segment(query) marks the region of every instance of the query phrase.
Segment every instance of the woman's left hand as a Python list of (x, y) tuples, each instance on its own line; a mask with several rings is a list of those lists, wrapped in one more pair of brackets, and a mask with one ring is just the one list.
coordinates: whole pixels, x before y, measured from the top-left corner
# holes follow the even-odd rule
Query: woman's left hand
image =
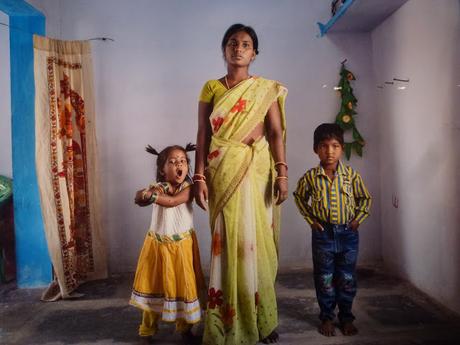
[(274, 189), (275, 197), (275, 201), (276, 205), (280, 205), (283, 202), (288, 198), (288, 184), (287, 179), (276, 179), (275, 182)]

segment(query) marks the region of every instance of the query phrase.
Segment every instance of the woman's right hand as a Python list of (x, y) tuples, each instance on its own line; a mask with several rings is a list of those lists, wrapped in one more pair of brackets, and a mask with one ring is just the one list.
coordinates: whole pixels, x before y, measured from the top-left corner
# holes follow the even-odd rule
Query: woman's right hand
[(208, 207), (208, 191), (207, 184), (203, 181), (195, 181), (193, 186), (194, 188), (194, 192), (195, 200), (199, 207), (200, 207), (204, 210), (207, 211)]

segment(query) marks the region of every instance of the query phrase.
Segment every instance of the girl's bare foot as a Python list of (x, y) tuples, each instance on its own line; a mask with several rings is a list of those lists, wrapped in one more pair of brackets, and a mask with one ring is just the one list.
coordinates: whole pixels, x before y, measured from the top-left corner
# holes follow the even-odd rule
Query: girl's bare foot
[(333, 322), (330, 320), (323, 320), (321, 324), (318, 329), (319, 333), (323, 334), (323, 335), (328, 337), (333, 336), (335, 336), (335, 328)]
[(358, 333), (358, 330), (354, 325), (352, 321), (347, 321), (349, 322), (343, 322), (341, 325), (341, 329), (342, 333), (346, 336), (350, 336), (355, 335)]
[(272, 331), (268, 336), (261, 340), (262, 343), (266, 344), (273, 343), (277, 343), (279, 339), (279, 336), (277, 332), (276, 331)]

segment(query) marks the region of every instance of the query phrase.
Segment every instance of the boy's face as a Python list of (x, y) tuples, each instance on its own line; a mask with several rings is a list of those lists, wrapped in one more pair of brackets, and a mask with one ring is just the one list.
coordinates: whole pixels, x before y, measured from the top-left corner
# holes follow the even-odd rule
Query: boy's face
[(332, 165), (337, 164), (341, 157), (343, 153), (343, 147), (337, 139), (331, 138), (332, 139), (327, 139), (320, 142), (315, 150), (315, 152), (318, 156), (320, 160), (321, 165), (325, 166), (326, 165)]
[(162, 174), (165, 178), (165, 180), (173, 185), (178, 185), (182, 183), (185, 179), (185, 178), (188, 173), (188, 167), (187, 158), (184, 152), (178, 149), (173, 149), (169, 154), (162, 171)]

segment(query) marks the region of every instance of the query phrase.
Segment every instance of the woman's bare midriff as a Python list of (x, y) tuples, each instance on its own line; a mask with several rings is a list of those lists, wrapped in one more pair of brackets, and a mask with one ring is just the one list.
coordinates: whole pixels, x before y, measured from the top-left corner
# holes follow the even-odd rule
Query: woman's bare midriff
[(259, 140), (265, 133), (264, 132), (264, 124), (265, 123), (261, 122), (243, 139), (242, 143), (246, 144), (247, 145), (251, 145), (255, 142)]

